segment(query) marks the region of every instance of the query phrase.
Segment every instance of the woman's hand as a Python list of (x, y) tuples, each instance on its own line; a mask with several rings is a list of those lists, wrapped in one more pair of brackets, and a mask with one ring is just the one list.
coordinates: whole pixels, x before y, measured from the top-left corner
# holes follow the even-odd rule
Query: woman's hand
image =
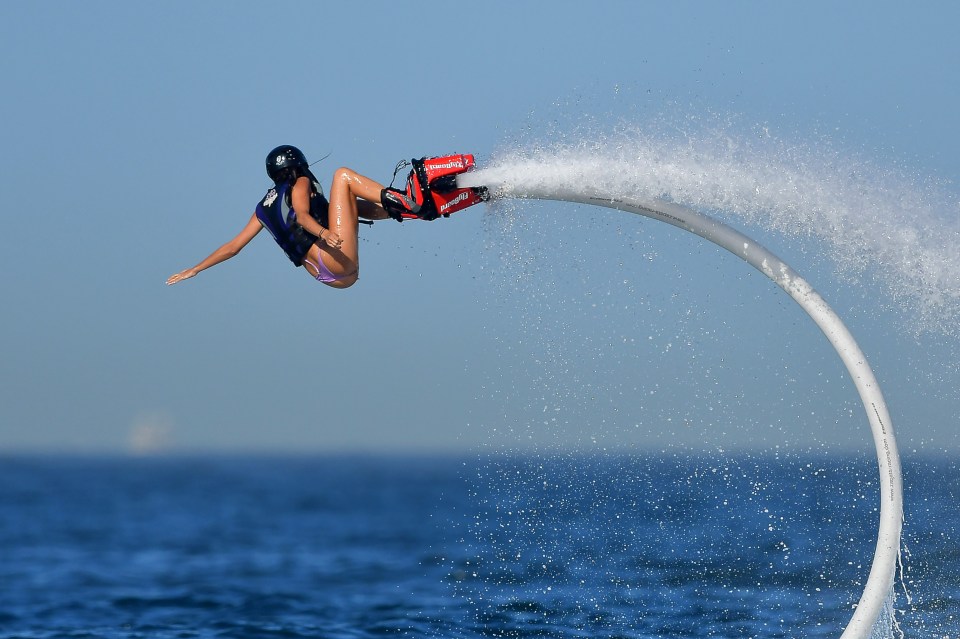
[(263, 227), (254, 213), (243, 229), (238, 235), (215, 251), (195, 266), (184, 270), (167, 278), (166, 285), (172, 285), (195, 276), (200, 272), (235, 256), (256, 236)]
[(166, 282), (167, 285), (172, 285), (187, 279), (194, 277), (198, 272), (195, 267), (191, 267), (169, 277)]
[(339, 235), (331, 230), (325, 229), (321, 231), (320, 239), (326, 243), (330, 248), (339, 249), (342, 244), (342, 240)]

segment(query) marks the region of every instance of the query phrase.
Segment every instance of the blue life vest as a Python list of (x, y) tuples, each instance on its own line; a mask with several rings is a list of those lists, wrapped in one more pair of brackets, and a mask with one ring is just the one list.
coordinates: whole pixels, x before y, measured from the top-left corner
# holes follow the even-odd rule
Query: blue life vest
[[(304, 258), (312, 245), (319, 239), (304, 229), (296, 220), (296, 214), (291, 203), (291, 195), (294, 182), (285, 182), (270, 189), (256, 207), (256, 215), (261, 224), (272, 236), (277, 243), (284, 251), (295, 266), (301, 266)], [(311, 184), (310, 213), (311, 217), (323, 226), (328, 227), (328, 203), (318, 182), (310, 175)]]

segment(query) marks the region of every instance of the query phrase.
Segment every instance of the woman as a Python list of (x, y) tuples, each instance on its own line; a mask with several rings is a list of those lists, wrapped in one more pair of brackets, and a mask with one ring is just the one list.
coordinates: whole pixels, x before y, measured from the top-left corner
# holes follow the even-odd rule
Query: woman
[(266, 159), (266, 171), (275, 184), (257, 206), (255, 212), (241, 232), (198, 264), (169, 277), (166, 284), (171, 285), (193, 277), (202, 271), (236, 255), (265, 227), (295, 265), (302, 266), (315, 279), (334, 288), (346, 288), (357, 282), (359, 271), (358, 240), (359, 218), (378, 220), (417, 215), (419, 207), (400, 191), (385, 188), (380, 184), (347, 168), (340, 168), (335, 172), (328, 202), (303, 153), (294, 146), (284, 145), (272, 150)]

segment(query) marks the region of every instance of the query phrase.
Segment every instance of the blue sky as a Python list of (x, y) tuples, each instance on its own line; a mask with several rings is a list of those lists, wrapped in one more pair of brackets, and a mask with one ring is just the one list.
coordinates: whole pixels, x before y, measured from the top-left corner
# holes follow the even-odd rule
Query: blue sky
[[(824, 340), (781, 293), (737, 262), (671, 230), (597, 211), (528, 202), (508, 211), (479, 207), (437, 223), (382, 223), (361, 232), (361, 283), (343, 293), (320, 286), (292, 267), (265, 233), (238, 257), (175, 288), (162, 285), (168, 275), (194, 264), (241, 229), (267, 185), (262, 158), (276, 144), (295, 143), (313, 160), (331, 155), (314, 170), (325, 181), (342, 164), (387, 183), (398, 159), (456, 151), (475, 153), (482, 162), (509, 148), (589, 138), (591, 131), (669, 120), (678, 132), (704, 114), (772, 128), (782, 139), (822, 140), (956, 194), (960, 170), (956, 157), (960, 10), (952, 3), (746, 3), (534, 2), (440, 3), (62, 2), (0, 4), (0, 78), (5, 88), (0, 179), (8, 196), (0, 252), (4, 274), (0, 374), (0, 451), (110, 452), (144, 448), (244, 451), (458, 451), (488, 448), (804, 446), (860, 449), (870, 444), (858, 401)], [(875, 286), (835, 276), (828, 255), (773, 233), (762, 238), (818, 287), (851, 326), (882, 384), (904, 448), (957, 451), (957, 340), (935, 335), (912, 337), (895, 300), (873, 301)], [(677, 264), (694, 262), (698, 276), (678, 274)]]

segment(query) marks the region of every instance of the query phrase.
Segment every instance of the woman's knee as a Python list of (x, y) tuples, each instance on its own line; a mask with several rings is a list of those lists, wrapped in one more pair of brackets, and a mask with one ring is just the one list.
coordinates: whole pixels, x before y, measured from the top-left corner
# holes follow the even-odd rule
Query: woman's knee
[(336, 183), (343, 184), (349, 188), (357, 179), (358, 175), (355, 171), (347, 167), (339, 167), (334, 173), (333, 181)]

